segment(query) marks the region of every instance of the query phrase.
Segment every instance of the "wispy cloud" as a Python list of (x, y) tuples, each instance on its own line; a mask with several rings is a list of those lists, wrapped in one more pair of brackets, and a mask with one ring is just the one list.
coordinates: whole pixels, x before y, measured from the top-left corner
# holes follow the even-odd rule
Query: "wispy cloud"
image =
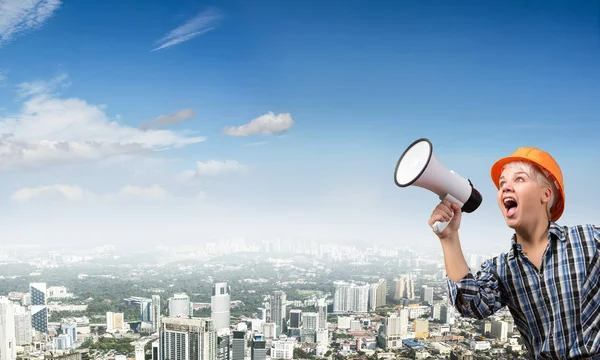
[(12, 41), (19, 35), (36, 29), (43, 25), (55, 12), (63, 3), (59, 0), (0, 0), (0, 47)]
[(25, 82), (17, 84), (16, 89), (17, 87), (18, 95), (22, 98), (26, 98), (32, 96), (50, 93), (59, 88), (64, 88), (70, 86), (70, 82), (68, 82), (68, 74), (61, 74), (48, 81), (43, 80), (39, 80), (30, 82)]
[(191, 118), (195, 116), (196, 112), (192, 109), (182, 109), (174, 113), (165, 115), (161, 115), (155, 119), (147, 121), (143, 121), (140, 125), (140, 129), (145, 130), (159, 128), (163, 128), (170, 124), (176, 125), (183, 121)]
[(167, 35), (157, 41), (157, 47), (151, 51), (154, 51), (166, 48), (192, 39), (198, 36), (206, 33), (218, 27), (218, 22), (222, 17), (221, 13), (217, 10), (213, 8), (209, 8), (168, 33)]
[(4, 69), (0, 69), (0, 86), (4, 86), (6, 83), (7, 79), (6, 70)]
[(265, 141), (261, 141), (259, 142), (255, 142), (244, 145), (244, 147), (250, 147), (266, 145), (269, 142)]
[(35, 199), (45, 199), (47, 200), (64, 199), (72, 201), (80, 201), (91, 200), (95, 201), (104, 200), (124, 200), (132, 198), (164, 200), (172, 199), (172, 195), (159, 185), (155, 184), (146, 187), (142, 186), (128, 185), (124, 186), (116, 193), (99, 194), (76, 185), (58, 184), (50, 185), (32, 187), (26, 187), (19, 189), (13, 193), (11, 199), (18, 203), (27, 203)]

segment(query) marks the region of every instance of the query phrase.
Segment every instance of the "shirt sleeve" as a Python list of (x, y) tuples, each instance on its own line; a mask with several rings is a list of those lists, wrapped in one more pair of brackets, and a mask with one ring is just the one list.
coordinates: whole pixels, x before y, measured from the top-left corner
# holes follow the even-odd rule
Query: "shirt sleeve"
[(497, 270), (494, 264), (494, 259), (490, 259), (483, 263), (475, 275), (470, 271), (464, 278), (457, 282), (448, 279), (448, 290), (450, 302), (463, 316), (479, 319), (483, 319), (490, 316), (502, 308), (505, 304), (502, 297)]

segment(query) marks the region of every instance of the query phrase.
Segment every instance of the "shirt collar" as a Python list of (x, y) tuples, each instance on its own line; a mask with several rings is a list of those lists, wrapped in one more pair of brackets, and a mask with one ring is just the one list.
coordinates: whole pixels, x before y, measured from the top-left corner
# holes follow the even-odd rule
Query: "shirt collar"
[[(563, 242), (567, 242), (567, 233), (565, 227), (559, 225), (555, 222), (550, 222), (549, 229), (549, 241), (556, 240)], [(516, 242), (516, 233), (514, 233), (511, 238), (511, 248), (508, 254), (508, 258), (511, 259), (515, 257), (517, 252), (521, 250), (521, 245)]]

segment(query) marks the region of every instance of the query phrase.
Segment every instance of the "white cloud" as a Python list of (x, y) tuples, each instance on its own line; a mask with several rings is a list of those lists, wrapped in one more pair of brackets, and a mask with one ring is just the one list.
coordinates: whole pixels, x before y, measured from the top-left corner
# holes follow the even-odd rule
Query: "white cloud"
[(0, 0), (0, 47), (12, 41), (19, 35), (36, 29), (42, 26), (55, 12), (63, 3), (59, 0)]
[(237, 172), (246, 170), (248, 167), (234, 160), (218, 161), (220, 160), (210, 160), (205, 162), (197, 161), (195, 170), (187, 170), (177, 175), (175, 180), (182, 181), (187, 181), (196, 178), (211, 177), (218, 176), (223, 174)]
[(243, 137), (258, 134), (272, 134), (284, 132), (288, 130), (294, 125), (294, 121), (289, 113), (283, 113), (276, 115), (272, 112), (269, 112), (251, 121), (247, 124), (239, 126), (231, 126), (223, 129), (224, 134), (236, 137)]
[(145, 121), (140, 124), (140, 128), (144, 130), (156, 128), (162, 128), (168, 125), (174, 124), (178, 124), (183, 121), (191, 118), (195, 116), (196, 112), (192, 109), (182, 109), (174, 113), (166, 115), (161, 115), (153, 120)]
[(211, 8), (200, 13), (193, 18), (170, 32), (165, 36), (156, 42), (160, 45), (151, 51), (154, 51), (166, 48), (192, 39), (198, 36), (206, 33), (218, 27), (218, 20), (220, 20), (222, 16), (216, 9)]
[(78, 200), (90, 195), (89, 193), (78, 186), (74, 186), (57, 184), (48, 186), (30, 187), (21, 188), (14, 193), (11, 200), (21, 203), (27, 202), (32, 199), (36, 198), (48, 193), (58, 194), (67, 199), (72, 200)]
[(164, 189), (160, 186), (156, 184), (147, 187), (130, 185), (122, 187), (119, 191), (114, 193), (100, 194), (87, 190), (75, 185), (54, 184), (56, 185), (50, 185), (34, 187), (24, 187), (14, 192), (11, 199), (18, 203), (27, 203), (35, 199), (46, 198), (50, 198), (54, 199), (57, 195), (60, 200), (80, 201), (85, 200), (101, 201), (120, 200), (131, 198), (160, 200), (161, 199), (169, 199), (173, 197)]
[(20, 84), (18, 88), (23, 96), (27, 96), (19, 113), (6, 117), (0, 117), (0, 170), (7, 170), (36, 167), (58, 164), (98, 161), (125, 155), (140, 155), (152, 152), (176, 148), (204, 141), (205, 137), (189, 137), (168, 130), (142, 130), (122, 124), (109, 118), (104, 111), (104, 106), (92, 105), (83, 100), (75, 98), (60, 98), (51, 94), (52, 89), (63, 84), (65, 77), (53, 81)]
[(215, 176), (220, 175), (224, 173), (234, 172), (243, 170), (247, 167), (234, 160), (219, 161), (215, 160), (210, 160), (205, 162), (197, 162), (197, 165), (195, 175), (200, 177), (205, 176)]

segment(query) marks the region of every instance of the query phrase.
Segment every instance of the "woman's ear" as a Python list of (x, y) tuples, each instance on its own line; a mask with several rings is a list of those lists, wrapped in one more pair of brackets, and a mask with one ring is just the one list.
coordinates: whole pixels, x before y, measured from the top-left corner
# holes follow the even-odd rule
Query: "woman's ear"
[(547, 188), (542, 188), (543, 199), (542, 197), (542, 199), (544, 203), (549, 203), (552, 197), (552, 191), (551, 189), (546, 187)]

